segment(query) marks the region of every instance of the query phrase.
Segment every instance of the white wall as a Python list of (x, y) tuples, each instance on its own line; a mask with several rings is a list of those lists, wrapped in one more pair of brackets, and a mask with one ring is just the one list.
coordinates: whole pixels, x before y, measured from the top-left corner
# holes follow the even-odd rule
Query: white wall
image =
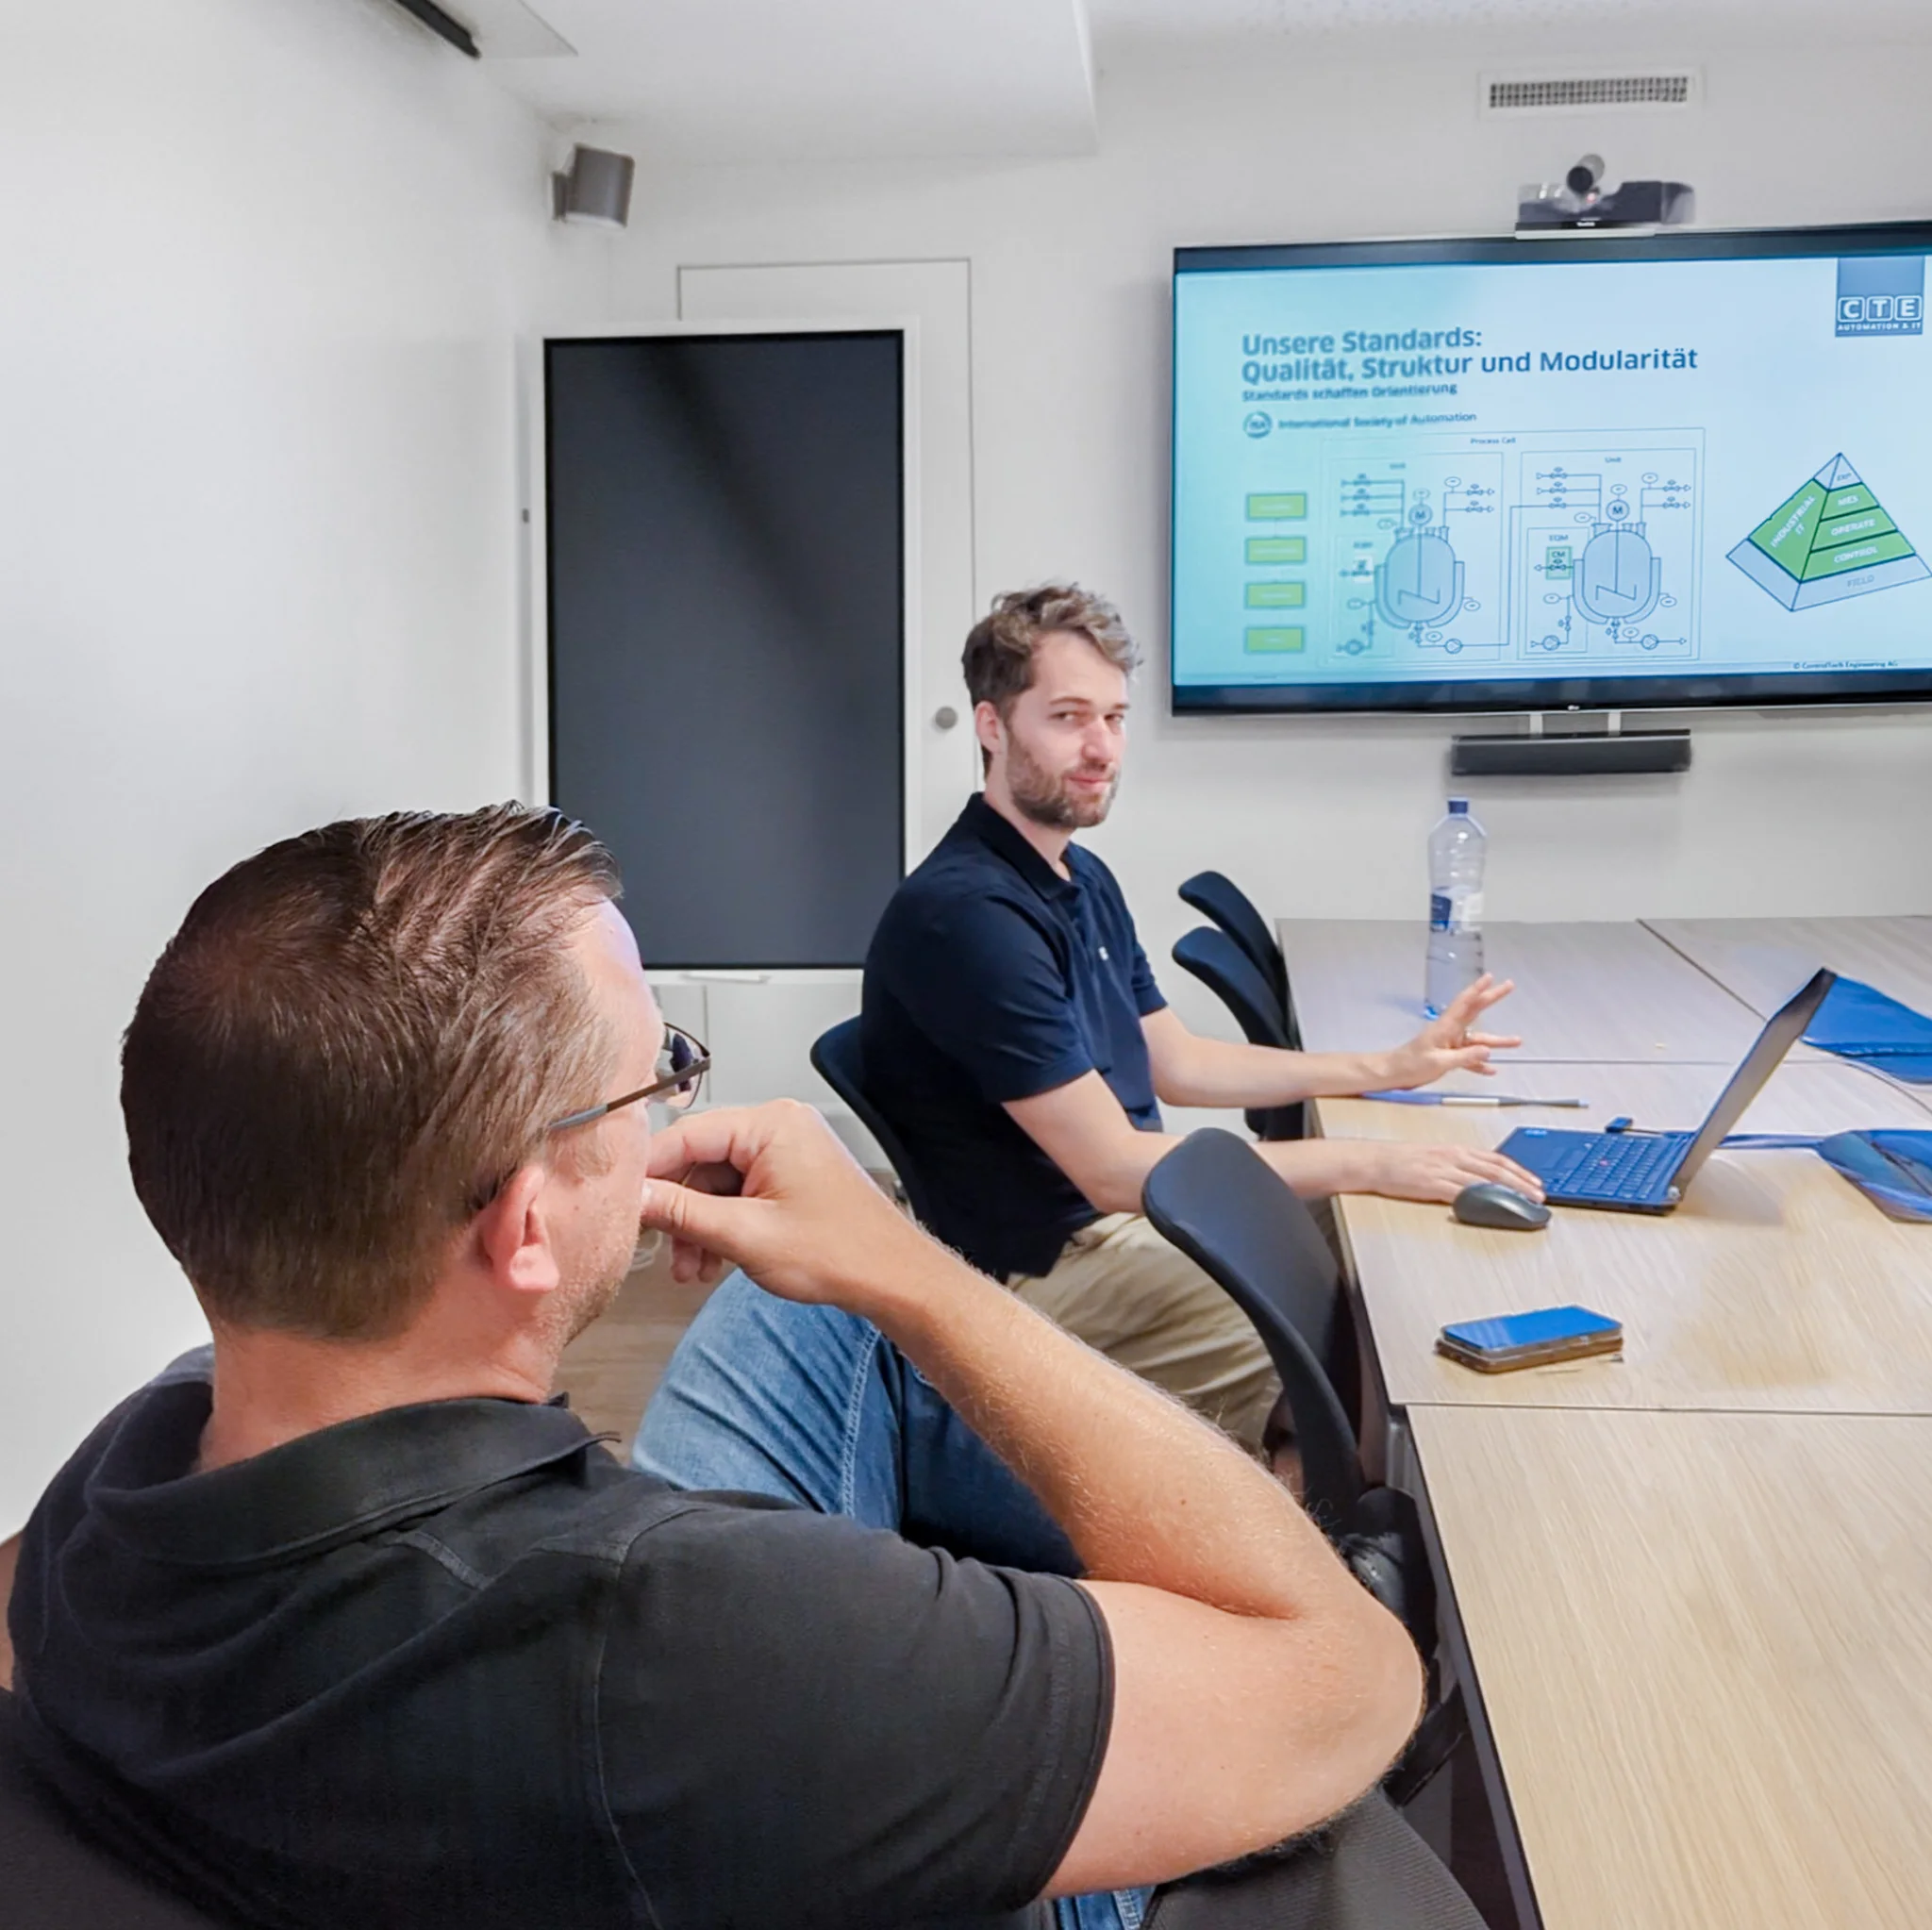
[[(1694, 114), (1484, 122), (1475, 113), (1479, 60), (1407, 66), (1397, 58), (1338, 66), (1102, 70), (1099, 156), (1023, 165), (697, 169), (646, 177), (614, 277), (618, 315), (625, 326), (672, 315), (677, 265), (966, 256), (972, 259), (978, 595), (1066, 571), (1116, 597), (1154, 659), (1141, 694), (1127, 782), (1113, 821), (1095, 841), (1123, 876), (1156, 963), (1189, 922), (1173, 888), (1191, 870), (1217, 863), (1271, 911), (1382, 917), (1421, 912), (1424, 840), (1446, 790), (1446, 723), (1170, 719), (1165, 711), (1167, 277), (1173, 245), (1501, 229), (1512, 219), (1516, 184), (1555, 175), (1589, 146), (1606, 154), (1613, 175), (1687, 177), (1713, 226), (1922, 216), (1932, 200), (1932, 49), (1840, 51), (1807, 46), (1774, 58), (1677, 47), (1706, 69), (1708, 105)], [(1698, 722), (1694, 769), (1683, 779), (1492, 782), (1470, 787), (1491, 833), (1491, 915), (1496, 919), (1790, 912), (1836, 913), (1932, 908), (1932, 845), (1906, 829), (1932, 817), (1932, 718), (1871, 715)], [(1169, 990), (1198, 1023), (1212, 1013), (1176, 968), (1165, 966)]]
[(105, 1407), (205, 1330), (127, 1186), (117, 1095), (117, 1042), (149, 963), (201, 884), (263, 841), (344, 813), (408, 806), (463, 807), (515, 793), (522, 774), (514, 339), (541, 290), (562, 303), (585, 257), (544, 219), (548, 138), (481, 73), (378, 0), (5, 0), (0, 8), (0, 718), (8, 807), (0, 851), (8, 941), (0, 955), (6, 1033), (0, 1153), (8, 1206), (0, 1287), (0, 1535), (18, 1525), (52, 1470)]

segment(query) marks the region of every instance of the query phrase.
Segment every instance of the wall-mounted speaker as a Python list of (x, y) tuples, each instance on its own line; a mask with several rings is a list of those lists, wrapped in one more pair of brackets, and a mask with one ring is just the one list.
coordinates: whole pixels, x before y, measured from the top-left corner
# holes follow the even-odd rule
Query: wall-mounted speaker
[(567, 169), (552, 176), (554, 219), (623, 228), (627, 224), (636, 163), (631, 156), (575, 144)]

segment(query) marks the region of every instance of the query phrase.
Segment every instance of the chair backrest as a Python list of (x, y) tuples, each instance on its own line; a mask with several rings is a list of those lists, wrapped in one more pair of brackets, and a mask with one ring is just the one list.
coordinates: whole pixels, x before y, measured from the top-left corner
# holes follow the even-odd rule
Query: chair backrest
[(1261, 973), (1281, 1006), (1286, 1023), (1288, 986), (1285, 960), (1274, 935), (1257, 907), (1224, 874), (1209, 870), (1192, 875), (1178, 888), (1182, 901), (1202, 913), (1231, 937)]
[(1307, 1207), (1249, 1144), (1224, 1130), (1205, 1129), (1191, 1134), (1154, 1167), (1143, 1189), (1143, 1210), (1158, 1231), (1214, 1278), (1246, 1313), (1268, 1350), (1292, 1410), (1308, 1512), (1332, 1532), (1341, 1529), (1365, 1487), (1352, 1413), (1357, 1405), (1341, 1381), (1352, 1356), (1339, 1264)]
[(891, 1163), (914, 1217), (929, 1227), (928, 1192), (916, 1166), (898, 1135), (869, 1096), (865, 1087), (860, 1044), (860, 1020), (855, 1017), (833, 1026), (815, 1040), (809, 1054), (813, 1067), (871, 1134)]
[(33, 1767), (21, 1735), (23, 1717), (14, 1695), (0, 1689), (0, 1918), (10, 1930), (233, 1930), (227, 1920), (205, 1913), (150, 1880), (91, 1838)]
[(1283, 1013), (1271, 987), (1260, 970), (1237, 942), (1219, 927), (1197, 926), (1175, 942), (1172, 955), (1175, 962), (1209, 987), (1229, 1009), (1250, 1042), (1287, 1049), (1289, 1042)]
[[(1294, 1044), (1275, 996), (1243, 949), (1219, 927), (1202, 926), (1183, 936), (1174, 948), (1174, 960), (1211, 988), (1232, 1013), (1251, 1043), (1292, 1049)], [(1306, 1135), (1305, 1108), (1298, 1103), (1247, 1110), (1245, 1122), (1257, 1138), (1268, 1140), (1297, 1140)]]

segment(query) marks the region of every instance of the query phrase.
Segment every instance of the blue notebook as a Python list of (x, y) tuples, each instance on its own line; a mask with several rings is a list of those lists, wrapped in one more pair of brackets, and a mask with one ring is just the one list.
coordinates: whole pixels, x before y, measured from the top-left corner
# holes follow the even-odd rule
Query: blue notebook
[(1804, 1036), (1806, 1042), (1908, 1083), (1932, 1083), (1932, 1020), (1868, 985), (1841, 977), (1834, 985)]

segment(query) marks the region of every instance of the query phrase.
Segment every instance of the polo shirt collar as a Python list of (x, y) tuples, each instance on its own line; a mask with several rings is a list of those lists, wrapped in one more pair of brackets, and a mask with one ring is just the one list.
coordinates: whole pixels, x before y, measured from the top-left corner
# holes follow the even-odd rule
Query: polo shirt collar
[(559, 1398), (544, 1406), (485, 1397), (395, 1407), (323, 1429), (237, 1463), (201, 1473), (173, 1472), (191, 1469), (212, 1402), (209, 1384), (198, 1379), (158, 1384), (131, 1402), (88, 1482), (90, 1510), (110, 1534), (151, 1559), (182, 1566), (223, 1568), (270, 1563), (343, 1543), (525, 1472), (582, 1454), (595, 1439)]
[(1062, 878), (1022, 833), (985, 800), (984, 792), (974, 792), (958, 820), (958, 827), (1002, 857), (1042, 895), (1053, 897), (1075, 897), (1079, 890), (1077, 879)]

